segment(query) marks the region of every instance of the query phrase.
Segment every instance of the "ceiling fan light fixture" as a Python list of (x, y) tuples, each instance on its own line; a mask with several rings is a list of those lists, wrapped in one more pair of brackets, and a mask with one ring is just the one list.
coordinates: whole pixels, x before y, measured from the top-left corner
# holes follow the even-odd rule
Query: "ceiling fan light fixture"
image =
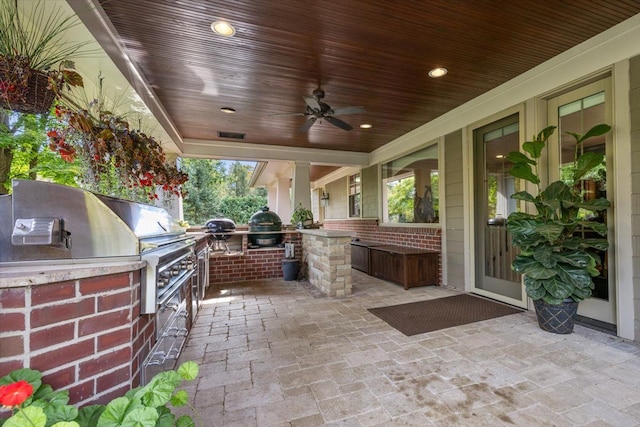
[(361, 123), (359, 127), (362, 129), (368, 129), (372, 128), (372, 124), (364, 123), (362, 125)]
[(436, 78), (441, 77), (447, 74), (448, 70), (445, 68), (437, 67), (439, 68), (435, 68), (429, 71), (428, 75), (432, 78)]
[(224, 37), (230, 37), (234, 35), (236, 31), (234, 27), (226, 21), (219, 20), (211, 23), (211, 29), (217, 34)]
[(236, 112), (236, 110), (230, 107), (224, 107), (220, 108), (220, 111), (227, 114), (235, 114)]

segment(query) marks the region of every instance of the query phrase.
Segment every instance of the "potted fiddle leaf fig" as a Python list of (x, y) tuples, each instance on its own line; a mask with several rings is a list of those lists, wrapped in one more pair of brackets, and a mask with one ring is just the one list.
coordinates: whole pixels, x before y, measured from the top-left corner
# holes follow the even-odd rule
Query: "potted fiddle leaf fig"
[(535, 207), (535, 213), (513, 212), (507, 217), (507, 228), (511, 235), (513, 246), (521, 250), (512, 263), (512, 269), (522, 275), (527, 295), (533, 300), (540, 327), (544, 330), (556, 333), (572, 333), (579, 302), (591, 296), (594, 286), (592, 278), (600, 274), (598, 269), (601, 264), (599, 253), (608, 248), (606, 223), (597, 221), (598, 213), (606, 210), (611, 204), (603, 197), (585, 197), (582, 183), (603, 166), (604, 154), (582, 149), (584, 142), (590, 138), (604, 135), (612, 128), (604, 123), (593, 127), (583, 135), (567, 132), (575, 141), (576, 146), (573, 164), (567, 169), (563, 180), (552, 182), (545, 189), (540, 188), (539, 160), (545, 147), (556, 126), (547, 127), (531, 140), (523, 143), (522, 148), (524, 152), (510, 152), (506, 158), (514, 164), (509, 172), (513, 176), (530, 182), (538, 187), (537, 196), (525, 191), (516, 192), (511, 198), (530, 203)]

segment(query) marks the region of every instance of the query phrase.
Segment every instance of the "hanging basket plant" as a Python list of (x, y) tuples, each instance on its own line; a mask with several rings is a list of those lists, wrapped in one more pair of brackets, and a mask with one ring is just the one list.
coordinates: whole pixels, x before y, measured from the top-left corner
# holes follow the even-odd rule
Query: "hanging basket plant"
[(23, 3), (32, 6), (27, 10), (19, 7), (17, 0), (0, 0), (0, 107), (23, 113), (45, 113), (49, 111), (55, 98), (68, 86), (82, 86), (82, 80), (79, 74), (73, 70), (74, 66), (69, 59), (82, 53), (83, 48), (89, 41), (69, 42), (64, 40), (64, 33), (81, 22), (74, 16), (67, 16), (58, 8), (47, 8), (42, 0)]
[(122, 182), (129, 187), (145, 189), (150, 199), (158, 198), (155, 189), (159, 187), (166, 192), (181, 196), (181, 187), (188, 179), (188, 175), (169, 162), (160, 144), (152, 137), (138, 130), (133, 130), (125, 119), (99, 107), (102, 104), (96, 101), (89, 105), (91, 109), (73, 108), (57, 105), (54, 112), (60, 123), (59, 128), (48, 132), (50, 149), (56, 152), (65, 160), (71, 162), (78, 156), (82, 157), (89, 165), (93, 180), (98, 181), (111, 168), (115, 168)]

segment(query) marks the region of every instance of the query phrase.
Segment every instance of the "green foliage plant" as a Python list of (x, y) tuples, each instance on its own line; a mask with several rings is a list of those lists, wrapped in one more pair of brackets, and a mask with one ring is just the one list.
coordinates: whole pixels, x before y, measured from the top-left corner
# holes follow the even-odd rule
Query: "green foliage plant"
[(42, 383), (42, 375), (39, 371), (26, 368), (17, 370), (0, 379), (0, 404), (12, 411), (8, 418), (0, 419), (0, 426), (7, 427), (192, 427), (196, 425), (189, 415), (182, 415), (176, 419), (170, 408), (188, 405), (189, 397), (185, 390), (175, 390), (184, 380), (191, 381), (198, 377), (198, 365), (193, 362), (185, 362), (176, 370), (162, 372), (156, 375), (147, 385), (133, 389), (105, 405), (91, 405), (78, 409), (69, 403), (68, 390), (53, 391), (52, 386)]
[(301, 228), (308, 222), (313, 223), (313, 215), (312, 211), (304, 207), (301, 201), (295, 209), (292, 215), (291, 219), (291, 223), (296, 225)]
[[(581, 152), (581, 144), (589, 138), (604, 135), (612, 128), (604, 123), (593, 127), (583, 135), (566, 132), (575, 139), (576, 149), (570, 176), (564, 181), (556, 181), (541, 190), (538, 166), (543, 151), (556, 126), (547, 127), (531, 140), (523, 143), (522, 148), (524, 152), (510, 152), (506, 158), (513, 163), (509, 174), (537, 185), (538, 191), (536, 197), (525, 190), (515, 193), (511, 197), (534, 205), (536, 213), (512, 212), (507, 219), (507, 228), (511, 235), (513, 246), (520, 249), (520, 254), (513, 260), (512, 269), (516, 272), (524, 275), (524, 283), (527, 294), (532, 300), (544, 300), (547, 304), (556, 305), (569, 298), (578, 302), (590, 297), (594, 288), (592, 277), (600, 275), (597, 266), (602, 262), (596, 252), (608, 249), (607, 225), (600, 222), (585, 220), (580, 209), (592, 212), (605, 211), (611, 204), (603, 197), (585, 201), (580, 185), (582, 180), (603, 164), (604, 154), (588, 151)], [(583, 231), (593, 232), (596, 237), (584, 238), (577, 234)]]

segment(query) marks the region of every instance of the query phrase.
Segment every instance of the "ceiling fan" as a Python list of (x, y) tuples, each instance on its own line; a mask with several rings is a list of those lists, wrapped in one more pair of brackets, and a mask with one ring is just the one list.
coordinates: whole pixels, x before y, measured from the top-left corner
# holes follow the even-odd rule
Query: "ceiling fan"
[(365, 109), (361, 106), (356, 106), (337, 108), (332, 108), (321, 100), (325, 97), (325, 92), (319, 88), (313, 91), (312, 96), (304, 96), (303, 98), (307, 105), (304, 113), (296, 113), (293, 115), (301, 115), (307, 117), (306, 121), (298, 130), (299, 133), (307, 132), (316, 121), (320, 119), (325, 121), (344, 130), (349, 131), (353, 129), (351, 125), (336, 117), (343, 115), (364, 113)]

